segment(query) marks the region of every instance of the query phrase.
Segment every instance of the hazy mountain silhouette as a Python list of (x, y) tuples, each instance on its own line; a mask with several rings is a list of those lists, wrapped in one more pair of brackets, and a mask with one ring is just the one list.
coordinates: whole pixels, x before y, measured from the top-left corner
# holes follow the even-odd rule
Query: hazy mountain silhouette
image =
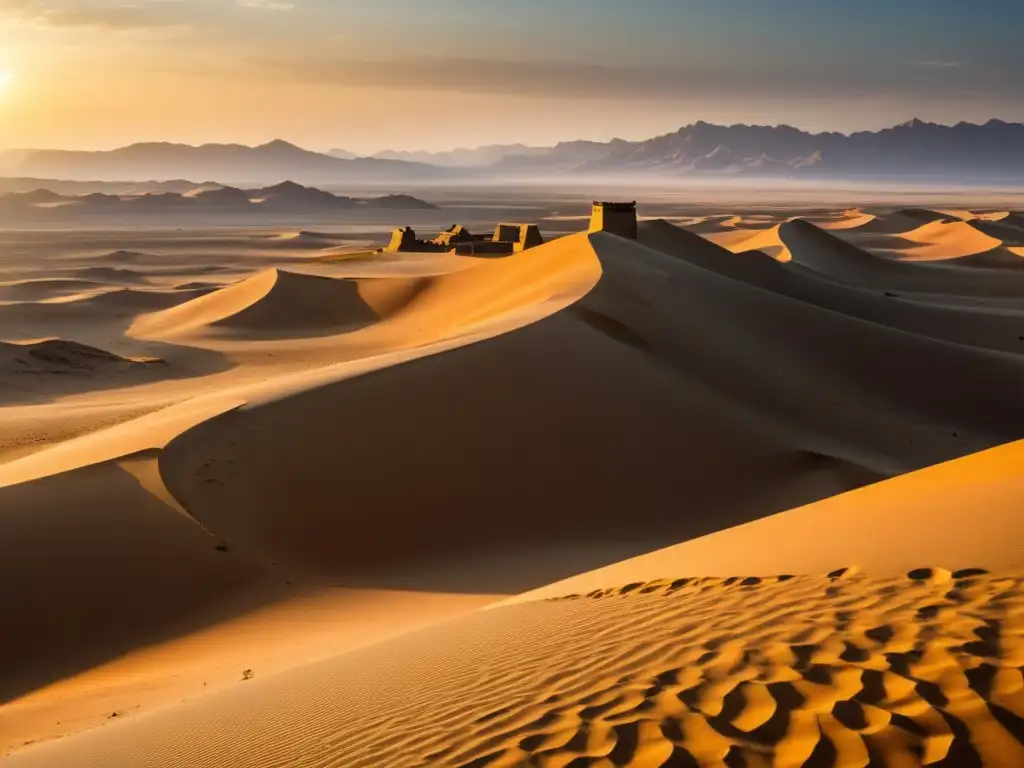
[(0, 154), (0, 171), (7, 175), (102, 181), (139, 181), (188, 177), (215, 180), (226, 183), (272, 183), (290, 179), (311, 183), (368, 181), (433, 178), (444, 172), (435, 167), (399, 161), (370, 158), (345, 159), (306, 150), (284, 141), (279, 140), (255, 147), (233, 144), (208, 144), (199, 146), (165, 143), (141, 143), (109, 151), (21, 150)]
[(540, 168), (575, 172), (704, 174), (783, 175), (802, 177), (879, 177), (932, 176), (987, 179), (992, 178), (1019, 179), (1024, 170), (1024, 125), (994, 120), (979, 125), (962, 122), (952, 127), (915, 120), (875, 132), (813, 134), (790, 126), (715, 125), (700, 121), (675, 132), (640, 142), (612, 141), (599, 154), (593, 147), (587, 149), (595, 157), (581, 161), (571, 144), (554, 146), (546, 156), (504, 157), (494, 169), (528, 171)]
[(288, 181), (270, 187), (246, 190), (234, 187), (200, 188), (184, 194), (176, 192), (155, 192), (140, 194), (118, 195), (98, 192), (84, 195), (62, 195), (46, 189), (0, 195), (0, 214), (25, 219), (48, 219), (95, 214), (115, 214), (119, 216), (138, 214), (150, 216), (184, 214), (208, 215), (229, 214), (255, 215), (283, 213), (304, 214), (335, 210), (368, 209), (428, 209), (437, 207), (421, 199), (406, 195), (391, 195), (364, 199), (341, 196)]
[(951, 127), (914, 119), (890, 128), (846, 134), (831, 132), (815, 134), (789, 126), (717, 125), (701, 121), (667, 134), (639, 142), (616, 139), (609, 142), (571, 141), (548, 147), (498, 145), (436, 153), (422, 152), (385, 152), (376, 156), (511, 175), (566, 174), (632, 174), (789, 176), (798, 178), (829, 177), (884, 177), (929, 176), (985, 179), (1018, 177), (1024, 170), (1024, 125), (995, 120), (979, 125), (962, 122)]
[[(75, 180), (135, 182), (142, 180), (196, 178), (237, 185), (270, 184), (288, 179), (309, 184), (396, 181), (439, 181), (486, 176), (642, 175), (697, 176), (714, 175), (769, 176), (804, 178), (881, 178), (926, 177), (985, 181), (996, 180), (1017, 181), (1024, 172), (1024, 125), (994, 120), (979, 125), (963, 122), (948, 127), (915, 119), (880, 131), (811, 133), (790, 126), (716, 125), (701, 121), (644, 141), (569, 141), (543, 148), (519, 144), (495, 145), (444, 152), (382, 152), (373, 157), (357, 157), (342, 149), (326, 154), (309, 151), (280, 140), (255, 147), (232, 144), (137, 144), (106, 152), (23, 150), (0, 153), (0, 174)], [(316, 196), (308, 193), (304, 204), (313, 204)], [(180, 185), (166, 191), (182, 192)]]

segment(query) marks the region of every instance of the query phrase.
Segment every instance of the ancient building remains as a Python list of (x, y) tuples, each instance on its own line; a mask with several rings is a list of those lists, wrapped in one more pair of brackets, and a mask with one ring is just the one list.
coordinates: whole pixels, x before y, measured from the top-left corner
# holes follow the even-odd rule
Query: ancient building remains
[(537, 225), (516, 223), (499, 223), (496, 227), (492, 238), (492, 242), (513, 242), (513, 251), (517, 252), (540, 245), (544, 242)]
[(636, 202), (618, 202), (594, 201), (589, 229), (590, 232), (606, 231), (630, 239), (637, 239), (638, 235), (636, 209)]
[(491, 236), (485, 235), (474, 235), (463, 225), (454, 225), (438, 234), (433, 240), (424, 240), (417, 238), (414, 230), (410, 227), (402, 227), (393, 231), (389, 245), (382, 250), (388, 252), (450, 252), (459, 255), (501, 255), (519, 252), (544, 243), (537, 224), (499, 223)]
[(465, 226), (456, 224), (439, 234), (433, 241), (434, 244), (451, 247), (459, 243), (471, 242), (476, 239)]
[(393, 230), (389, 244), (385, 250), (390, 252), (411, 251), (420, 250), (418, 246), (423, 244), (423, 241), (417, 240), (415, 232), (412, 227), (401, 227)]

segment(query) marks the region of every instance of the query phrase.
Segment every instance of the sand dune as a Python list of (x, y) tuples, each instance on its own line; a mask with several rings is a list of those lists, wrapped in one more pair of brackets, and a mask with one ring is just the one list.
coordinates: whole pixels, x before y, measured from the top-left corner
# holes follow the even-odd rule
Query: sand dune
[[(116, 722), (76, 738), (20, 752), (10, 765), (59, 767), (94, 762), (117, 768), (160, 764), (235, 765), (455, 766), (544, 764), (657, 765), (976, 764), (1012, 767), (1024, 760), (1020, 722), (1024, 711), (1020, 617), (1024, 586), (1019, 553), (1006, 536), (1024, 491), (1017, 468), (1024, 444), (1018, 443), (866, 489), (694, 542), (576, 579), (504, 605), (147, 716)], [(771, 566), (834, 562), (858, 553), (883, 569), (875, 576), (846, 565), (820, 575), (775, 574)], [(775, 552), (764, 541), (785, 542), (773, 525), (819, 534), (818, 547)], [(885, 529), (907, 501), (914, 503), (905, 536), (894, 536), (878, 558), (878, 525)], [(886, 574), (920, 554), (963, 562), (982, 560), (1004, 566), (1000, 571), (948, 563)], [(913, 526), (914, 516), (927, 517), (937, 500), (949, 525)], [(686, 577), (688, 567), (715, 569), (740, 566), (717, 577)], [(964, 551), (956, 548), (959, 533), (972, 533), (981, 530)], [(643, 576), (655, 566), (673, 569), (673, 575), (652, 579)], [(994, 507), (975, 504), (979, 490)], [(558, 592), (575, 585), (589, 592)]]
[[(913, 210), (890, 214), (815, 209), (804, 213), (671, 215), (707, 237), (657, 219), (641, 221), (639, 242), (580, 232), (502, 259), (391, 255), (333, 262), (318, 257), (348, 247), (315, 232), (181, 235), (139, 238), (130, 251), (52, 260), (53, 271), (9, 276), (9, 285), (61, 278), (101, 284), (48, 300), (0, 305), (6, 336), (31, 343), (55, 331), (96, 347), (42, 344), (44, 378), (72, 382), (78, 366), (109, 391), (62, 390), (60, 399), (0, 408), (0, 614), (18, 617), (18, 632), (0, 634), (0, 749), (11, 766), (691, 765), (914, 764), (914, 760), (1017, 765), (1023, 709), (1017, 617), (1024, 602), (1024, 563), (1014, 551), (1024, 413), (1020, 275), (966, 260), (1015, 255), (1006, 221)], [(167, 360), (166, 375), (131, 380), (141, 351)], [(0, 364), (18, 365), (31, 346), (3, 343)], [(914, 261), (915, 247), (946, 255), (942, 265)], [(203, 278), (216, 272), (241, 278), (223, 286)], [(43, 446), (21, 455), (19, 440)]]
[[(1022, 568), (1023, 557), (1016, 543), (1018, 522), (1016, 510), (1024, 497), (1024, 478), (1018, 469), (1024, 457), (1024, 441), (1017, 441), (897, 477), (584, 574), (518, 596), (507, 602), (532, 601), (637, 581), (652, 581), (670, 574), (696, 573), (719, 576), (736, 575), (767, 577), (783, 572), (804, 574), (824, 573), (843, 568), (884, 576), (903, 575), (928, 560), (954, 571), (982, 565), (996, 572)], [(968, 521), (964, 516), (965, 510), (975, 510)], [(775, 543), (769, 549), (761, 545), (765, 540)]]
[(939, 306), (923, 303), (915, 303), (819, 278), (813, 273), (770, 258), (756, 251), (733, 254), (699, 237), (659, 220), (643, 222), (640, 226), (640, 241), (651, 248), (728, 277), (832, 311), (917, 334), (967, 345), (1019, 353), (1023, 348), (1020, 337), (1021, 323), (1019, 317), (958, 306)]
[[(914, 336), (817, 308), (692, 266), (615, 237), (596, 235), (588, 240), (602, 267), (602, 281), (572, 309), (500, 337), (366, 376), (301, 392), (203, 422), (169, 443), (159, 461), (170, 491), (206, 526), (254, 557), (370, 585), (453, 584), (443, 572), (461, 550), (492, 561), (491, 574), (477, 574), (490, 591), (526, 586), (512, 565), (498, 565), (502, 552), (528, 545), (575, 551), (582, 535), (604, 558), (614, 541), (696, 536), (716, 525), (743, 520), (753, 496), (781, 507), (826, 488), (853, 487), (876, 474), (903, 471), (1017, 436), (1022, 416), (1019, 392), (1022, 364), (1013, 358)], [(638, 460), (622, 466), (616, 445), (579, 441), (596, 414), (602, 414), (602, 429), (645, 436), (632, 448)], [(716, 508), (716, 520), (658, 513), (682, 482), (689, 497)], [(280, 483), (282, 430), (302, 422), (306, 450)], [(407, 483), (388, 484), (389, 465), (378, 458), (400, 453)], [(445, 469), (452, 465), (480, 480), (471, 487), (452, 487)], [(698, 321), (717, 307), (729, 307), (712, 332)], [(932, 370), (971, 370), (936, 386)], [(335, 489), (344, 466), (346, 513), (339, 510)], [(359, 434), (358, 443), (345, 450), (336, 441), (341, 433)], [(509, 480), (508, 465), (532, 479), (526, 487)], [(739, 339), (750, 339), (750, 351), (740, 359), (731, 353)], [(278, 522), (282, 507), (294, 508), (287, 529)], [(447, 303), (460, 290), (436, 306), (463, 315), (466, 311)], [(573, 480), (582, 471), (594, 477), (584, 489)], [(585, 518), (561, 512), (568, 498)], [(625, 505), (634, 510), (627, 522), (616, 513)], [(497, 445), (486, 440), (493, 432), (505, 436)], [(721, 487), (725, 476), (734, 477), (726, 494)], [(471, 270), (445, 279), (474, 278)], [(529, 382), (514, 372), (531, 370)]]
[[(5, 658), (18, 660), (3, 677), (1, 699), (5, 700), (159, 638), (153, 627), (164, 628), (169, 620), (180, 625), (183, 608), (217, 604), (218, 600), (238, 592), (259, 575), (260, 568), (216, 550), (218, 540), (152, 494), (121, 463), (106, 463), (66, 473), (34, 483), (0, 489), (3, 501), (3, 578), (32, 585), (32, 589), (4, 590), (3, 609), (19, 616), (20, 632), (6, 632), (0, 642)], [(38, 555), (41, 551), (62, 568), (44, 567)], [(131, 623), (119, 620), (123, 615), (132, 615)]]
[(984, 232), (971, 222), (948, 222), (936, 221), (901, 235), (904, 239), (920, 244), (907, 252), (910, 257), (942, 260), (953, 259), (985, 253), (1003, 245), (1003, 241)]
[(171, 374), (164, 360), (153, 358), (126, 358), (99, 348), (63, 339), (48, 339), (33, 342), (9, 343), (0, 341), (0, 385), (5, 390), (0, 402), (6, 405), (20, 402), (33, 401), (93, 390), (129, 386), (163, 378)]
[(115, 288), (103, 292), (69, 295), (57, 301), (0, 304), (0, 323), (8, 340), (25, 341), (53, 335), (74, 336), (86, 343), (103, 347), (111, 345), (122, 347), (121, 333), (136, 317), (187, 302), (210, 292), (209, 288), (190, 290), (141, 290), (129, 288)]
[(189, 332), (218, 331), (262, 335), (289, 335), (297, 333), (327, 333), (362, 327), (379, 319), (373, 304), (390, 309), (418, 291), (419, 285), (414, 281), (409, 284), (400, 281), (364, 282), (300, 274), (273, 269), (245, 279), (238, 283), (156, 314), (140, 318), (129, 331), (131, 335), (142, 337), (173, 337)]
[(0, 284), (0, 302), (42, 301), (64, 297), (73, 297), (77, 295), (87, 295), (91, 292), (109, 289), (109, 283), (102, 281), (94, 281), (75, 279), (55, 279), (34, 279), (4, 283)]
[(583, 598), (518, 605), (481, 613), (449, 624), (138, 719), (112, 723), (83, 737), (15, 755), (10, 765), (58, 767), (92, 763), (110, 766), (177, 765), (513, 766), (520, 765), (867, 765), (883, 756), (887, 764), (1020, 765), (1024, 752), (1013, 730), (1022, 710), (1018, 635), (997, 638), (993, 630), (1020, 604), (1024, 575), (952, 577), (938, 568), (909, 577), (791, 577), (756, 580), (684, 579), (632, 584)]
[[(571, 243), (548, 246), (552, 261), (523, 257), (478, 262), (479, 276), (463, 275), (434, 286), (386, 338), (412, 345), (402, 353), (377, 345), (378, 354), (351, 367), (331, 365), (344, 356), (328, 347), (318, 368), (293, 370), (290, 376), (267, 377), (265, 367), (234, 373), (234, 387), (179, 381), (173, 391), (181, 402), (132, 421), (55, 446), (0, 467), (0, 506), (20, 513), (5, 517), (0, 584), (34, 584), (31, 592), (0, 590), (0, 608), (21, 615), (21, 634), (0, 638), (0, 651), (19, 671), (4, 677), (4, 698), (26, 694), (5, 708), (2, 716), (14, 731), (4, 745), (17, 734), (55, 735), (66, 732), (47, 716), (85, 728), (103, 721), (103, 703), (167, 705), (169, 696), (200, 695), (210, 680), (222, 686), (237, 680), (241, 669), (221, 669), (236, 637), (228, 628), (254, 626), (253, 610), (262, 612), (260, 640), (245, 655), (287, 667), (301, 662), (309, 639), (290, 637), (284, 628), (295, 621), (286, 604), (332, 584), (311, 578), (308, 567), (286, 570), (242, 553), (244, 540), (228, 541), (188, 513), (166, 489), (154, 451), (218, 413), (244, 404), (290, 402), (289, 394), (429, 353), (431, 343), (451, 347), (508, 330), (563, 307), (596, 279), (595, 262)], [(339, 612), (341, 626), (330, 636), (319, 630), (320, 644), (336, 652), (339, 642), (354, 644), (444, 617), (494, 599), (485, 589), (462, 595), (435, 594), (417, 585), (403, 595), (370, 589), (344, 591), (317, 604)], [(146, 656), (145, 645), (162, 643), (162, 665), (131, 673), (132, 684), (119, 683), (117, 655)], [(291, 436), (318, 420), (315, 410), (303, 409), (301, 420), (281, 427)], [(65, 535), (50, 548), (63, 554), (54, 561), (43, 561), (35, 555), (42, 541)], [(397, 295), (367, 281), (369, 293), (382, 309)], [(210, 641), (177, 646), (175, 636), (212, 633)], [(190, 667), (186, 684), (160, 669)], [(305, 452), (288, 451), (294, 466), (303, 464)], [(190, 569), (188, 579), (176, 579), (175, 567)], [(79, 575), (93, 559), (105, 564)], [(116, 619), (125, 614), (138, 618), (128, 623)], [(93, 539), (80, 532), (83, 527), (95, 532)], [(327, 453), (338, 446), (336, 432)], [(74, 626), (75, 644), (66, 643)]]
[(63, 339), (48, 339), (36, 342), (15, 344), (0, 341), (0, 371), (29, 374), (63, 374), (77, 372), (89, 372), (101, 370), (134, 370), (161, 365), (163, 361), (148, 359), (140, 360), (125, 358), (97, 348)]
[(780, 239), (790, 252), (793, 262), (833, 279), (853, 285), (894, 290), (967, 296), (1020, 296), (1024, 286), (1024, 277), (1014, 274), (985, 273), (981, 271), (957, 272), (927, 264), (910, 264), (880, 257), (859, 248), (838, 238), (806, 221), (798, 219), (780, 225), (778, 232)]

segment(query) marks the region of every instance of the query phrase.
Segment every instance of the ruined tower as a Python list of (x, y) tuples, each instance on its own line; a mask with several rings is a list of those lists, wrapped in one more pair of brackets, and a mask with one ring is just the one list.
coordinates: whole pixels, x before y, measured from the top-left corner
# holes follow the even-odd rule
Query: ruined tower
[(630, 239), (637, 239), (638, 235), (636, 209), (636, 202), (618, 202), (594, 201), (589, 229), (590, 232), (606, 231)]

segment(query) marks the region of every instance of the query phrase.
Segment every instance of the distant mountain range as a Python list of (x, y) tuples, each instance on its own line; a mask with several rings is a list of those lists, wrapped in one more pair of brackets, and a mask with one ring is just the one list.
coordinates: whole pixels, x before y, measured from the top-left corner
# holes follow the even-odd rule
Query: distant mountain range
[(814, 134), (788, 126), (717, 125), (699, 122), (648, 140), (634, 142), (616, 139), (606, 143), (582, 141), (560, 143), (552, 147), (496, 146), (431, 154), (384, 152), (376, 156), (508, 175), (595, 174), (652, 174), (676, 176), (768, 176), (802, 178), (895, 177), (938, 177), (1021, 180), (1024, 169), (1024, 124), (991, 120), (981, 125), (963, 122), (949, 127), (915, 119), (887, 129), (846, 134), (832, 132)]
[(181, 193), (194, 192), (204, 189), (214, 189), (224, 186), (215, 182), (198, 183), (182, 179), (158, 181), (77, 181), (27, 177), (0, 177), (0, 194), (32, 192), (37, 190), (44, 189), (64, 195), (81, 195), (97, 192), (119, 195), (126, 195), (159, 192), (176, 192)]
[(148, 216), (182, 214), (202, 215), (239, 214), (247, 216), (265, 214), (304, 214), (324, 212), (362, 210), (415, 210), (437, 208), (432, 204), (408, 195), (387, 195), (382, 197), (361, 199), (334, 195), (328, 192), (288, 181), (270, 187), (245, 190), (233, 187), (204, 185), (187, 192), (154, 192), (120, 195), (97, 192), (81, 195), (64, 195), (45, 189), (0, 195), (0, 217), (15, 217), (19, 220), (73, 216), (115, 214), (120, 217), (136, 214)]
[[(836, 178), (933, 177), (968, 179), (1002, 179), (1020, 181), (1024, 172), (1024, 125), (992, 120), (982, 125), (963, 123), (947, 126), (915, 120), (876, 132), (812, 134), (789, 126), (718, 126), (700, 122), (669, 134), (638, 143), (612, 143), (606, 156), (581, 164), (565, 157), (565, 164), (577, 172), (646, 172), (745, 175)], [(560, 162), (562, 158), (556, 153), (549, 160)], [(516, 162), (506, 157), (505, 163)]]
[(443, 175), (443, 171), (433, 166), (385, 159), (365, 158), (345, 159), (303, 149), (280, 140), (254, 147), (232, 144), (210, 144), (198, 146), (164, 143), (141, 143), (109, 151), (20, 150), (0, 153), (0, 173), (7, 176), (25, 176), (88, 181), (143, 181), (187, 178), (235, 184), (266, 183), (290, 179), (309, 184), (336, 182), (358, 183), (362, 182), (424, 180)]
[(748, 176), (802, 178), (939, 178), (981, 182), (995, 180), (1019, 181), (1024, 173), (1024, 124), (991, 120), (983, 124), (942, 125), (915, 120), (875, 132), (813, 134), (790, 126), (713, 125), (702, 121), (645, 141), (567, 141), (548, 147), (498, 145), (436, 153), (384, 151), (372, 157), (360, 157), (341, 149), (319, 154), (279, 140), (255, 147), (230, 144), (193, 146), (178, 144), (138, 144), (106, 152), (23, 150), (0, 153), (0, 175), (74, 180), (130, 182), (189, 178), (241, 185), (291, 179), (309, 184), (433, 183), (490, 177), (529, 178), (599, 175), (656, 175), (660, 177)]

